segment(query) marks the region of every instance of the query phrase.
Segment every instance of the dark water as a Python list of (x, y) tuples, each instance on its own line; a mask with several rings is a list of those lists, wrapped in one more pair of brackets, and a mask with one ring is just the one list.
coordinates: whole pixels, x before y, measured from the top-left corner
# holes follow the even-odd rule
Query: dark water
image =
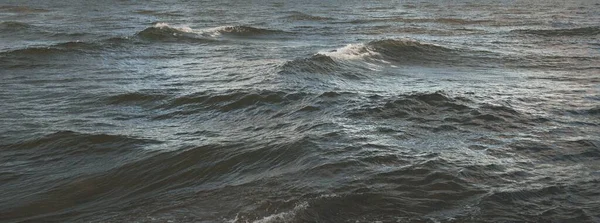
[(600, 222), (600, 3), (593, 1), (333, 1), (210, 1), (156, 0), (54, 1), (0, 0), (0, 222)]

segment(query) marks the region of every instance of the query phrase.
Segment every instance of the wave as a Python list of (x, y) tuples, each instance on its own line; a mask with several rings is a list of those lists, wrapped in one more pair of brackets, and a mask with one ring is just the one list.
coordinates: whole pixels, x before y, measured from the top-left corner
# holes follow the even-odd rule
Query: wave
[[(574, 222), (593, 222), (597, 221), (597, 217), (592, 210), (597, 207), (597, 204), (589, 206), (581, 205), (576, 202), (571, 202), (571, 194), (590, 194), (590, 196), (597, 196), (592, 190), (596, 189), (597, 180), (592, 180), (588, 182), (581, 182), (577, 185), (565, 185), (561, 183), (555, 185), (539, 186), (535, 186), (518, 190), (505, 190), (495, 191), (485, 196), (481, 202), (481, 206), (489, 207), (489, 209), (483, 209), (478, 215), (484, 219), (499, 219), (501, 215), (501, 221), (520, 222), (532, 221), (537, 222), (551, 222), (555, 221)], [(515, 212), (515, 208), (526, 208), (531, 210), (527, 212)]]
[[(397, 64), (420, 65), (440, 63), (460, 62), (464, 64), (458, 50), (455, 50), (432, 44), (406, 39), (387, 39), (372, 41), (367, 43), (349, 44), (341, 48), (330, 51), (325, 51), (319, 52), (311, 57), (292, 60), (285, 63), (281, 66), (281, 73), (301, 73), (338, 74), (352, 78), (359, 78), (363, 77), (365, 73), (377, 69), (374, 64), (379, 64), (386, 65), (392, 63)], [(362, 62), (367, 62), (366, 64), (352, 63), (357, 61)]]
[(189, 27), (185, 26), (172, 26), (166, 23), (157, 23), (153, 26), (147, 28), (142, 31), (137, 33), (136, 36), (142, 39), (155, 41), (178, 42), (184, 41), (185, 42), (198, 42), (202, 43), (207, 42), (211, 42), (215, 41), (215, 40), (204, 37), (193, 30)]
[(529, 116), (505, 105), (478, 104), (466, 98), (460, 97), (451, 97), (443, 92), (436, 92), (432, 93), (417, 93), (397, 96), (383, 100), (379, 96), (371, 98), (371, 102), (357, 109), (351, 110), (347, 113), (350, 117), (361, 118), (369, 117), (375, 120), (382, 120), (395, 119), (408, 121), (425, 124), (440, 124), (438, 126), (423, 127), (435, 132), (441, 131), (454, 130), (460, 127), (469, 128), (475, 128), (480, 127), (494, 131), (507, 131), (513, 129), (521, 129), (549, 120), (541, 118)]
[(152, 103), (166, 99), (169, 96), (164, 94), (159, 94), (139, 92), (129, 92), (131, 93), (126, 93), (109, 96), (106, 100), (108, 104), (118, 105), (127, 104), (143, 104)]
[(533, 29), (515, 30), (511, 32), (527, 34), (543, 36), (548, 37), (573, 36), (594, 36), (600, 34), (600, 27), (596, 26), (591, 27), (587, 27), (567, 29)]
[(32, 25), (25, 23), (13, 21), (6, 21), (0, 23), (0, 30), (7, 31), (14, 31), (27, 29), (32, 27)]
[(412, 23), (410, 24), (419, 23), (437, 23), (451, 25), (470, 25), (487, 23), (494, 22), (490, 20), (478, 20), (459, 18), (418, 18), (396, 17), (391, 17), (389, 18), (376, 18), (353, 20), (344, 23), (361, 24), (372, 23), (389, 22), (393, 22)]
[(595, 106), (597, 107), (593, 107), (585, 109), (573, 109), (566, 111), (569, 113), (576, 115), (582, 115), (595, 117), (596, 116), (600, 116), (600, 106)]
[(284, 17), (285, 19), (299, 21), (323, 21), (334, 20), (333, 18), (320, 16), (316, 16), (307, 14), (300, 12), (291, 12), (291, 15)]
[(423, 43), (415, 40), (405, 39), (383, 39), (369, 42), (365, 44), (350, 44), (344, 47), (328, 52), (321, 52), (319, 53), (333, 58), (349, 60), (347, 59), (360, 59), (372, 61), (385, 61), (398, 63), (417, 64), (433, 62), (438, 61), (449, 60), (449, 56), (457, 54), (455, 50), (428, 43)]
[(8, 51), (0, 53), (1, 56), (28, 56), (45, 55), (49, 55), (58, 53), (73, 52), (81, 52), (95, 50), (100, 49), (99, 45), (94, 43), (82, 42), (74, 41), (76, 42), (67, 42), (59, 43), (54, 45), (43, 47), (31, 47), (27, 48)]
[(172, 108), (184, 106), (198, 106), (226, 111), (248, 108), (249, 107), (262, 107), (260, 106), (269, 104), (273, 105), (280, 104), (284, 104), (296, 101), (306, 96), (304, 93), (288, 93), (280, 91), (273, 91), (263, 90), (261, 91), (239, 91), (228, 93), (223, 93), (217, 94), (213, 92), (203, 92), (179, 97), (172, 100), (162, 107), (165, 108)]
[[(90, 205), (94, 211), (107, 211), (107, 208), (124, 208), (131, 207), (132, 203), (144, 202), (157, 196), (177, 197), (183, 194), (190, 195), (195, 193), (188, 189), (206, 188), (212, 190), (225, 186), (247, 181), (251, 182), (263, 178), (265, 171), (280, 174), (277, 170), (292, 166), (309, 152), (300, 148), (315, 144), (305, 137), (294, 140), (277, 143), (263, 143), (259, 146), (241, 143), (213, 144), (184, 149), (180, 151), (166, 152), (143, 157), (120, 166), (97, 173), (85, 173), (78, 175), (76, 179), (62, 181), (55, 185), (46, 185), (46, 190), (38, 191), (26, 201), (13, 206), (14, 208), (0, 211), (0, 219), (27, 219), (31, 221), (48, 220), (65, 213), (80, 217), (80, 209), (83, 204)], [(111, 157), (115, 161), (105, 160), (89, 160), (88, 162), (100, 165), (108, 166), (123, 159), (118, 157)], [(84, 146), (87, 142), (82, 139), (80, 143)], [(180, 189), (179, 193), (170, 193)], [(128, 154), (133, 157), (138, 154)]]
[(284, 34), (289, 33), (281, 30), (275, 30), (269, 29), (259, 28), (248, 26), (223, 26), (219, 27), (211, 28), (201, 31), (203, 35), (214, 36), (218, 36), (223, 35), (227, 36), (250, 37), (254, 37)]
[[(149, 156), (149, 152), (142, 148), (159, 143), (155, 140), (143, 139), (122, 135), (92, 134), (69, 131), (60, 131), (37, 138), (7, 145), (1, 145), (3, 169), (15, 171), (14, 175), (21, 177), (18, 181), (3, 181), (4, 195), (9, 196), (3, 198), (3, 202), (12, 208), (0, 210), (0, 219), (23, 219), (45, 214), (54, 214), (58, 211), (71, 205), (69, 199), (81, 199), (81, 195), (95, 196), (90, 191), (103, 186), (106, 182), (94, 182), (98, 184), (86, 184), (85, 177), (101, 175), (135, 161)], [(22, 168), (23, 163), (27, 163), (27, 169)], [(72, 190), (70, 192), (62, 191), (62, 189)], [(23, 193), (27, 191), (32, 193)]]
[(302, 58), (289, 61), (282, 65), (283, 72), (290, 72), (294, 73), (298, 72), (317, 73), (328, 73), (338, 71), (339, 62), (334, 61), (331, 57), (324, 55), (320, 54), (316, 54), (308, 58)]
[(398, 118), (404, 118), (417, 117), (425, 115), (433, 115), (437, 113), (465, 113), (469, 111), (470, 107), (466, 105), (471, 101), (461, 98), (452, 98), (446, 95), (442, 92), (435, 92), (433, 93), (419, 93), (399, 96), (399, 99), (392, 99), (387, 101), (383, 104), (371, 105), (367, 105), (356, 111), (351, 112), (350, 115), (354, 117), (369, 117), (369, 116), (383, 119)]
[(121, 44), (124, 42), (130, 40), (127, 38), (121, 38), (117, 37), (98, 41), (92, 41), (88, 42), (82, 41), (73, 41), (58, 43), (52, 45), (46, 46), (31, 47), (20, 49), (13, 50), (9, 51), (0, 52), (0, 57), (26, 57), (30, 58), (34, 56), (48, 56), (60, 54), (79, 53), (93, 53), (104, 50), (108, 47)]
[(258, 28), (247, 26), (224, 26), (212, 28), (195, 30), (185, 26), (173, 26), (166, 23), (157, 23), (155, 25), (137, 33), (137, 36), (143, 39), (149, 40), (166, 41), (172, 41), (176, 42), (179, 41), (202, 42), (214, 42), (219, 40), (214, 37), (224, 36), (237, 37), (261, 37), (287, 33), (280, 30), (274, 30)]
[(69, 61), (71, 57), (86, 55), (96, 56), (104, 52), (124, 47), (124, 43), (131, 41), (127, 38), (116, 37), (97, 41), (91, 41), (87, 42), (83, 41), (75, 41), (58, 43), (53, 45), (45, 46), (37, 46), (0, 52), (0, 63), (1, 65), (13, 68), (26, 68), (48, 66), (53, 66), (48, 63), (50, 59), (52, 61), (57, 60)]
[(138, 10), (133, 12), (138, 14), (145, 15), (160, 16), (175, 17), (179, 17), (184, 16), (176, 11), (174, 12), (164, 12), (152, 10)]
[[(365, 177), (357, 178), (347, 178), (345, 171), (368, 168), (368, 166), (378, 166), (382, 163), (364, 163), (363, 160), (374, 161), (357, 157), (360, 160), (351, 159), (323, 165), (319, 165), (303, 170), (303, 176), (309, 180), (313, 177), (325, 177), (341, 184), (333, 189), (325, 189), (326, 193), (312, 194), (302, 194), (301, 198), (288, 201), (273, 202), (269, 205), (281, 208), (263, 211), (263, 207), (251, 207), (259, 210), (249, 210), (238, 213), (232, 222), (350, 222), (358, 220), (368, 222), (433, 222), (438, 216), (428, 215), (440, 209), (448, 210), (456, 208), (458, 213), (470, 214), (468, 208), (458, 208), (453, 206), (480, 196), (486, 192), (463, 179), (448, 168), (452, 164), (434, 154), (429, 154), (433, 157), (428, 160), (405, 160), (399, 153), (382, 158), (395, 162), (399, 165), (386, 165), (386, 170), (366, 173)], [(304, 183), (295, 182), (295, 186)], [(447, 215), (438, 218), (448, 217)]]
[(33, 13), (37, 13), (50, 12), (50, 10), (42, 9), (38, 8), (34, 8), (25, 6), (0, 6), (0, 11), (5, 11), (15, 13), (22, 13), (26, 14)]
[[(34, 150), (35, 156), (40, 157), (47, 154), (40, 154), (42, 153), (65, 154), (70, 154), (76, 151), (87, 152), (94, 152), (89, 145), (93, 145), (97, 144), (101, 147), (106, 146), (106, 149), (122, 150), (127, 145), (141, 145), (149, 143), (154, 143), (157, 141), (151, 140), (140, 139), (119, 135), (97, 134), (89, 134), (70, 131), (60, 131), (49, 134), (36, 139), (28, 140), (13, 144), (4, 145), (0, 145), (0, 147), (10, 150)], [(105, 150), (101, 152), (107, 152)], [(122, 144), (119, 146), (115, 145)]]

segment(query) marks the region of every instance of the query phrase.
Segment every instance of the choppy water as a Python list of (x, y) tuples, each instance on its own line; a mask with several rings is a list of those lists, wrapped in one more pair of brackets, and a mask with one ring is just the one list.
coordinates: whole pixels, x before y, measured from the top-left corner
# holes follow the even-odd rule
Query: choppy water
[(153, 0), (59, 1), (0, 0), (0, 222), (600, 222), (600, 4), (595, 1), (381, 1), (234, 1)]

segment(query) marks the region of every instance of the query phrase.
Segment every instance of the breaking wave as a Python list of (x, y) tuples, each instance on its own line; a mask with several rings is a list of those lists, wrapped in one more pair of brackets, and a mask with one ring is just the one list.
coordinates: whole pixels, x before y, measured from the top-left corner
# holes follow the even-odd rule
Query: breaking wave
[[(349, 44), (344, 47), (329, 51), (319, 52), (311, 57), (292, 60), (285, 63), (282, 67), (282, 73), (338, 73), (348, 77), (359, 78), (366, 72), (376, 69), (377, 64), (382, 65), (396, 64), (417, 65), (433, 65), (441, 63), (467, 64), (471, 62), (466, 55), (461, 55), (462, 51), (427, 43), (423, 43), (415, 40), (403, 39), (386, 39), (373, 41), (367, 43)], [(360, 65), (354, 62), (367, 62)]]
[(195, 30), (186, 26), (173, 26), (166, 23), (157, 23), (155, 25), (137, 33), (137, 36), (147, 40), (168, 41), (179, 41), (202, 42), (213, 42), (219, 40), (215, 38), (221, 36), (228, 37), (260, 37), (287, 33), (283, 31), (258, 28), (247, 26), (223, 26), (219, 27)]
[(454, 54), (454, 51), (448, 48), (427, 43), (423, 43), (415, 40), (405, 39), (383, 39), (369, 42), (365, 44), (350, 44), (342, 48), (327, 52), (321, 52), (321, 54), (335, 58), (344, 59), (353, 59), (357, 58), (364, 59), (376, 59), (404, 63), (412, 63), (416, 62), (421, 63), (427, 60), (438, 60), (450, 54)]

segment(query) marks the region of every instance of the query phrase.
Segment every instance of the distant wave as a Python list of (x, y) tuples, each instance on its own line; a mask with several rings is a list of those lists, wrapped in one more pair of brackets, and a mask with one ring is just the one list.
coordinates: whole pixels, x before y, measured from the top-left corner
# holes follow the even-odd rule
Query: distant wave
[(83, 41), (73, 41), (58, 43), (52, 45), (46, 46), (42, 46), (30, 47), (8, 51), (0, 52), (0, 57), (20, 57), (43, 56), (50, 56), (63, 53), (96, 53), (103, 50), (113, 46), (118, 45), (124, 42), (130, 40), (127, 38), (116, 37), (97, 41), (91, 41), (87, 42)]
[(13, 31), (26, 29), (32, 27), (30, 24), (20, 22), (10, 21), (5, 21), (0, 23), (0, 30), (5, 31)]
[(175, 26), (164, 23), (157, 23), (155, 25), (137, 33), (137, 36), (143, 39), (149, 40), (166, 41), (178, 41), (201, 42), (211, 42), (218, 41), (217, 37), (221, 36), (242, 37), (259, 37), (287, 33), (280, 30), (274, 30), (244, 26), (223, 26), (219, 27), (195, 30), (186, 26)]
[(35, 8), (24, 6), (0, 6), (0, 11), (5, 11), (15, 13), (25, 13), (23, 14), (32, 13), (38, 13), (49, 12), (49, 10), (39, 8)]
[(586, 109), (573, 110), (569, 110), (569, 113), (577, 115), (583, 115), (596, 116), (600, 116), (600, 106), (595, 106), (597, 107), (594, 107)]
[(178, 17), (183, 16), (183, 15), (177, 12), (166, 12), (151, 10), (138, 10), (134, 12), (142, 15), (162, 16), (173, 17)]
[(551, 37), (570, 36), (594, 36), (600, 34), (600, 26), (594, 26), (592, 27), (587, 27), (568, 29), (531, 29), (515, 30), (512, 32), (527, 34), (543, 36)]
[(399, 17), (390, 17), (388, 18), (376, 18), (362, 19), (352, 20), (344, 23), (361, 24), (369, 23), (388, 22), (399, 22), (412, 24), (413, 23), (436, 23), (452, 25), (469, 25), (487, 23), (493, 22), (489, 20), (477, 20), (461, 18), (421, 18)]
[(45, 55), (68, 52), (81, 52), (91, 50), (98, 49), (98, 45), (93, 43), (81, 42), (74, 41), (76, 42), (69, 42), (59, 43), (54, 45), (42, 47), (31, 47), (27, 48), (8, 51), (0, 53), (0, 56), (26, 56)]
[(307, 14), (300, 12), (292, 12), (291, 15), (284, 17), (284, 18), (289, 20), (304, 21), (322, 21), (333, 20), (333, 18), (321, 16), (316, 16)]

